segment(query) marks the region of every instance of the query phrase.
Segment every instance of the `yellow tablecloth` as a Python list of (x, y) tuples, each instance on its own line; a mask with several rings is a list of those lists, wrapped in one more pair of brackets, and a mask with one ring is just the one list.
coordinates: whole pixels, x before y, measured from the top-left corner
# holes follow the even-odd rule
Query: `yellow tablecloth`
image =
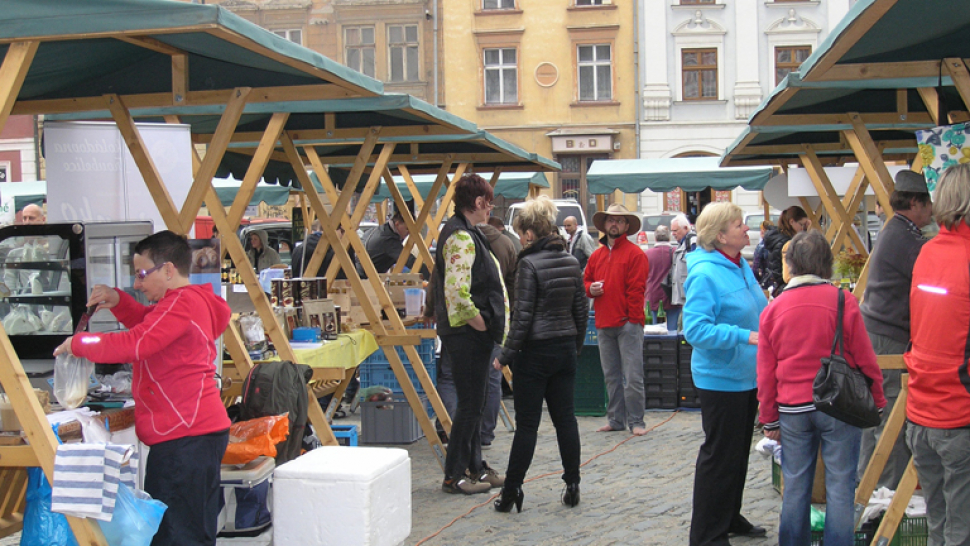
[(346, 334), (342, 334), (335, 340), (325, 342), (320, 347), (303, 349), (294, 347), (293, 351), (298, 363), (308, 365), (312, 368), (326, 368), (351, 369), (356, 367), (379, 348), (375, 336), (370, 331), (359, 329)]

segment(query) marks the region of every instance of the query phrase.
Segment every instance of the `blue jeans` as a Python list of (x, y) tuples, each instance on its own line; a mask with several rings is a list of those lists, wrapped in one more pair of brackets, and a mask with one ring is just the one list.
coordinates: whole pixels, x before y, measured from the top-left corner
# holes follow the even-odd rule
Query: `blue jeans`
[(779, 532), (779, 546), (809, 546), (811, 541), (810, 516), (811, 496), (818, 452), (820, 447), (825, 468), (826, 512), (823, 543), (827, 546), (854, 546), (854, 498), (861, 437), (861, 430), (818, 411), (804, 413), (794, 414), (781, 413), (780, 417), (784, 490)]

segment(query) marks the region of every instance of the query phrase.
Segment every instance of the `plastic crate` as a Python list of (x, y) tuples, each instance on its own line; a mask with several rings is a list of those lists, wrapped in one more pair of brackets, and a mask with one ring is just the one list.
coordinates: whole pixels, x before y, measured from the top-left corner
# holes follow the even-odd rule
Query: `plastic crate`
[(578, 359), (574, 393), (574, 414), (582, 416), (601, 416), (606, 415), (606, 409), (608, 400), (598, 347), (594, 346), (584, 346)]
[[(403, 390), (389, 363), (367, 363), (359, 365), (360, 375), (359, 379), (361, 388), (365, 388), (378, 385), (390, 388), (392, 392), (398, 395), (403, 395)], [(425, 393), (424, 387), (419, 381), (408, 359), (402, 359), (409, 378), (416, 391), (420, 395)], [(425, 366), (433, 384), (437, 385), (436, 379), (437, 375), (437, 366), (433, 363)]]
[(645, 409), (655, 409), (674, 410), (677, 408), (678, 400), (676, 393), (669, 395), (647, 395), (645, 401)]
[(678, 353), (678, 347), (679, 335), (675, 334), (669, 334), (665, 335), (644, 335), (643, 350), (644, 355), (672, 355), (675, 361)]
[(671, 379), (646, 380), (644, 383), (644, 392), (647, 397), (662, 396), (662, 397), (671, 396), (676, 396), (678, 393), (677, 385), (678, 385), (676, 377)]
[(677, 379), (678, 375), (678, 368), (674, 365), (663, 364), (659, 365), (651, 365), (644, 362), (644, 382), (648, 381), (666, 379)]
[[(361, 412), (361, 433), (359, 438), (361, 444), (410, 444), (425, 436), (407, 400), (402, 399), (375, 401), (376, 402), (364, 401), (360, 402)], [(428, 399), (421, 396), (423, 404), (427, 405)]]
[[(415, 346), (419, 356), (427, 368), (434, 363), (435, 353), (435, 339), (431, 338), (424, 338), (420, 345)], [(385, 365), (389, 363), (383, 348), (378, 348), (375, 352), (365, 359), (361, 364), (376, 364), (381, 363)], [(405, 362), (409, 361), (403, 347), (395, 347), (400, 358)]]
[(595, 316), (591, 313), (588, 319), (587, 328), (584, 343), (584, 345), (598, 345), (598, 337), (597, 330), (595, 324)]
[(695, 409), (700, 408), (700, 401), (696, 390), (692, 388), (688, 389), (680, 388), (679, 395), (679, 399), (678, 403), (679, 407), (684, 408)]
[(356, 425), (331, 425), (331, 429), (339, 444), (339, 445), (351, 447), (358, 446), (358, 433)]
[(678, 363), (676, 355), (668, 353), (649, 353), (644, 352), (643, 359), (644, 368), (655, 368), (668, 367), (674, 370), (676, 370)]
[[(904, 516), (900, 523), (892, 540), (888, 546), (925, 546), (928, 542), (928, 530), (926, 517), (912, 517)], [(881, 522), (881, 518), (863, 524), (855, 536), (855, 546), (869, 546), (874, 538)], [(824, 546), (823, 531), (811, 531), (811, 546)]]

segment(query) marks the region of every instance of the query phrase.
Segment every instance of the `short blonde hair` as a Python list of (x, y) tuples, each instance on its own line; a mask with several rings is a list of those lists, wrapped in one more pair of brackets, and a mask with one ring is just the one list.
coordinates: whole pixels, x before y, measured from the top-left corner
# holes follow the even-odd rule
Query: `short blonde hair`
[(970, 225), (970, 164), (958, 164), (948, 168), (940, 177), (937, 186), (933, 207), (934, 216), (938, 224), (949, 229), (954, 229), (956, 224), (961, 220)]
[(521, 235), (531, 229), (538, 240), (554, 233), (559, 233), (556, 224), (558, 209), (548, 196), (541, 195), (534, 199), (526, 202), (524, 206), (513, 221), (513, 229)]
[(710, 251), (715, 250), (718, 234), (727, 231), (730, 223), (736, 220), (743, 219), (743, 210), (734, 203), (723, 202), (721, 203), (711, 203), (706, 206), (698, 217), (695, 225), (697, 232), (697, 242), (704, 249)]

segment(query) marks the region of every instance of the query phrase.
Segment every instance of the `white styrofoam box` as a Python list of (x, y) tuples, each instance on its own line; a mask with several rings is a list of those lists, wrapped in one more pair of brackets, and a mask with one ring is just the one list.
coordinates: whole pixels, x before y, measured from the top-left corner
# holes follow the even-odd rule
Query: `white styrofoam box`
[(276, 468), (274, 475), (273, 527), (275, 544), (284, 545), (397, 546), (407, 538), (411, 529), (411, 477), (410, 460), (406, 450), (393, 448), (328, 446), (315, 449)]

